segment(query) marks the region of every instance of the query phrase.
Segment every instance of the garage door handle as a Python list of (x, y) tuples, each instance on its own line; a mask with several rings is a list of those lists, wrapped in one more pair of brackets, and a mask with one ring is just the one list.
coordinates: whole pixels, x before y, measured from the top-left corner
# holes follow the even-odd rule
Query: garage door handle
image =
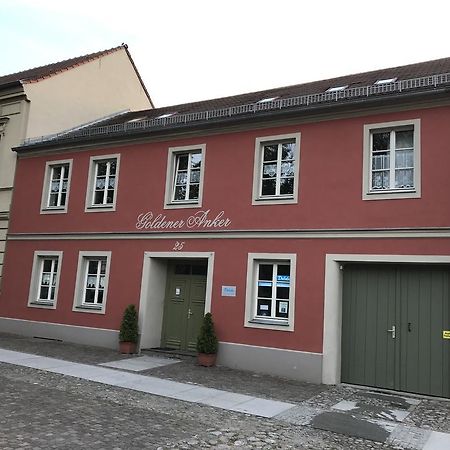
[(392, 338), (395, 339), (396, 337), (396, 328), (394, 324), (392, 327), (392, 328), (387, 330), (388, 333), (389, 331), (392, 335)]

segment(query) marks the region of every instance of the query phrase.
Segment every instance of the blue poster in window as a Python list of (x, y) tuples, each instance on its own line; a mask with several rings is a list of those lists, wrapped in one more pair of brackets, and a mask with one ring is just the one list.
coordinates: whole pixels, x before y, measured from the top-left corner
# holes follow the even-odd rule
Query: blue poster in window
[(290, 275), (277, 275), (277, 281), (281, 281), (290, 282)]

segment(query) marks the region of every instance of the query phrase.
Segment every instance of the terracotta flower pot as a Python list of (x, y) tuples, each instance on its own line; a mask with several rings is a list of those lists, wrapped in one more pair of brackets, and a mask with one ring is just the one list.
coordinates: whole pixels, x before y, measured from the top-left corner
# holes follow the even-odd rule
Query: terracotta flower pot
[(216, 363), (216, 359), (217, 355), (216, 354), (212, 354), (198, 353), (197, 360), (197, 361), (200, 366), (209, 367), (214, 366)]
[(137, 345), (135, 342), (120, 342), (119, 345), (119, 349), (120, 353), (125, 354), (132, 354), (136, 353), (136, 349)]

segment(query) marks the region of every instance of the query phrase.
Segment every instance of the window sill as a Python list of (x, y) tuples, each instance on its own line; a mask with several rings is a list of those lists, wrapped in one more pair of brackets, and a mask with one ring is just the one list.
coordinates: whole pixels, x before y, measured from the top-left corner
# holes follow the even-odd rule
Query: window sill
[(363, 195), (363, 200), (377, 200), (396, 199), (419, 198), (421, 197), (420, 190), (418, 189), (393, 189), (391, 190), (376, 190), (365, 192)]
[(262, 197), (254, 198), (252, 204), (255, 205), (263, 205), (284, 204), (294, 204), (298, 203), (297, 199), (295, 197), (291, 196), (284, 196), (286, 197), (280, 196), (276, 196), (274, 197)]
[(115, 205), (109, 204), (107, 205), (90, 205), (86, 207), (85, 212), (106, 212), (115, 211)]
[(103, 306), (89, 305), (76, 305), (73, 310), (76, 312), (96, 313), (97, 314), (104, 314), (104, 310)]
[(164, 205), (164, 209), (182, 209), (195, 208), (199, 208), (203, 205), (197, 201), (188, 201), (184, 202), (175, 202), (167, 203)]
[(65, 207), (57, 207), (53, 208), (47, 207), (49, 208), (44, 208), (40, 210), (41, 214), (56, 214), (67, 213), (67, 208)]
[(51, 309), (55, 309), (56, 306), (55, 303), (51, 302), (47, 302), (31, 301), (33, 302), (29, 302), (28, 306), (31, 307), (38, 308)]
[(289, 324), (288, 320), (267, 319), (260, 318), (255, 318), (251, 320), (249, 320), (249, 323), (253, 323), (267, 325), (273, 325), (285, 327), (289, 326)]
[(289, 322), (287, 319), (282, 321), (274, 319), (268, 319), (254, 318), (245, 322), (244, 326), (250, 328), (257, 328), (262, 329), (279, 331), (286, 332), (294, 332), (294, 324)]

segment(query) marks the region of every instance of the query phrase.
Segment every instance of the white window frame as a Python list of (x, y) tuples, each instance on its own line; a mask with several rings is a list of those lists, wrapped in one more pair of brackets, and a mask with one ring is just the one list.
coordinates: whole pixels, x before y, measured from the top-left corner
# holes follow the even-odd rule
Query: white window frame
[[(199, 145), (194, 145), (175, 147), (170, 147), (168, 150), (168, 154), (166, 178), (165, 195), (164, 209), (196, 208), (202, 207), (204, 178), (206, 155), (206, 144), (197, 144)], [(198, 199), (175, 201), (173, 199), (174, 194), (177, 158), (178, 155), (188, 153), (200, 153), (202, 156), (200, 171), (199, 194)]]
[[(417, 198), (421, 198), (421, 146), (420, 119), (412, 119), (410, 120), (405, 120), (364, 125), (363, 150), (363, 189), (362, 196), (363, 200), (375, 200), (396, 199)], [(406, 189), (402, 188), (398, 189), (394, 189), (372, 190), (371, 186), (372, 174), (372, 137), (373, 133), (383, 131), (396, 131), (409, 127), (413, 127), (414, 155), (414, 187)], [(395, 149), (391, 148), (391, 170), (395, 170)]]
[[(295, 307), (296, 265), (296, 254), (266, 253), (248, 253), (247, 269), (245, 309), (244, 327), (258, 328), (292, 332), (294, 329)], [(287, 319), (265, 318), (256, 317), (257, 297), (257, 287), (258, 273), (257, 268), (260, 263), (279, 264), (290, 264), (290, 281), (289, 304), (289, 316)]]
[[(90, 160), (89, 169), (88, 183), (86, 191), (86, 195), (85, 212), (97, 212), (116, 211), (116, 206), (118, 193), (120, 162), (120, 154), (112, 154), (110, 155), (105, 155), (91, 156)], [(116, 160), (116, 168), (115, 181), (114, 198), (112, 203), (102, 204), (94, 204), (95, 186), (97, 169), (98, 163), (110, 161), (112, 160)]]
[[(298, 203), (299, 197), (299, 178), (300, 156), (300, 149), (301, 133), (293, 133), (287, 134), (260, 137), (256, 138), (255, 143), (254, 171), (253, 178), (253, 185), (252, 204), (255, 205), (280, 204), (293, 204)], [(294, 174), (294, 189), (292, 195), (285, 195), (263, 196), (261, 194), (262, 185), (263, 157), (263, 146), (269, 144), (281, 143), (289, 140), (294, 141), (295, 145)]]
[[(63, 251), (34, 251), (33, 263), (28, 300), (28, 307), (50, 309), (56, 309), (62, 263), (63, 255)], [(58, 268), (56, 272), (55, 292), (53, 300), (39, 300), (40, 288), (42, 279), (43, 265), (46, 259), (58, 260)]]
[[(72, 173), (73, 159), (68, 159), (64, 160), (48, 161), (46, 163), (43, 185), (41, 203), (41, 208), (40, 210), (41, 214), (52, 214), (67, 213), (69, 200), (70, 188)], [(49, 204), (51, 187), (51, 178), (54, 168), (63, 165), (68, 165), (68, 178), (66, 194), (66, 198), (65, 205), (59, 206), (50, 206)]]
[[(84, 312), (98, 314), (105, 314), (107, 299), (109, 279), (111, 258), (111, 251), (79, 251), (78, 264), (75, 291), (73, 306), (72, 310), (76, 312)], [(92, 304), (84, 302), (85, 294), (88, 263), (91, 260), (102, 260), (100, 259), (106, 260), (105, 281), (103, 292), (103, 300), (102, 304)]]

